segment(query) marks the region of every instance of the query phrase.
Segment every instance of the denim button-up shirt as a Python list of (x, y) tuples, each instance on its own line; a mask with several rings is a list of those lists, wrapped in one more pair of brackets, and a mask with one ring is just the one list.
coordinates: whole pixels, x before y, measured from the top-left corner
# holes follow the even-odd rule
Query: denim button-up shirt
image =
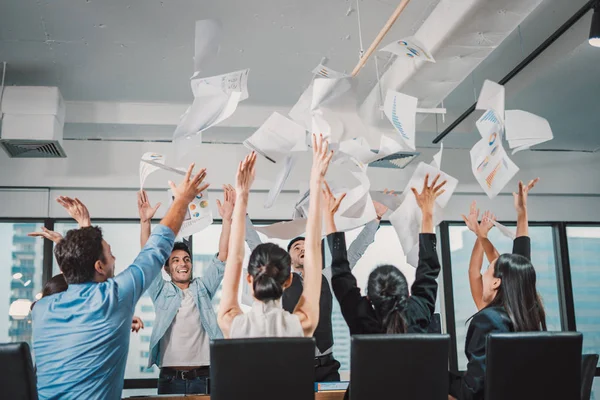
[[(160, 342), (171, 325), (180, 307), (183, 296), (182, 290), (173, 283), (165, 280), (159, 275), (152, 283), (148, 290), (148, 294), (154, 303), (156, 316), (150, 341), (148, 368), (154, 364), (161, 366), (160, 353)], [(225, 267), (225, 262), (220, 261), (216, 255), (211, 261), (202, 278), (195, 278), (191, 281), (189, 289), (200, 314), (200, 321), (190, 321), (190, 323), (196, 323), (200, 324), (211, 340), (224, 338), (217, 322), (217, 317), (211, 301), (223, 279)]]

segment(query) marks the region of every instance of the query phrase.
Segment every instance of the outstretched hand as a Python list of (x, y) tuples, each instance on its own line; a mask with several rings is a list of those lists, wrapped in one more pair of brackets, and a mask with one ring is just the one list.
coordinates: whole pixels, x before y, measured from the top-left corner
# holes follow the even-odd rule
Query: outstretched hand
[(56, 243), (60, 242), (63, 238), (63, 237), (60, 233), (53, 231), (46, 229), (48, 228), (42, 227), (42, 231), (40, 232), (34, 232), (28, 233), (28, 236), (33, 237), (43, 237), (55, 243)]
[(139, 330), (144, 328), (144, 324), (140, 317), (136, 317), (138, 316), (133, 316), (133, 318), (131, 326), (131, 331), (137, 333)]
[(69, 197), (65, 196), (60, 196), (57, 198), (57, 202), (66, 209), (70, 216), (78, 223), (79, 227), (87, 227), (91, 226), (91, 221), (88, 209), (78, 198), (73, 199)]
[(244, 158), (239, 164), (236, 176), (236, 186), (235, 190), (238, 195), (248, 195), (251, 187), (255, 178), (255, 172), (256, 152), (253, 151)]
[(326, 174), (328, 167), (333, 156), (333, 150), (329, 151), (329, 145), (328, 141), (324, 139), (322, 134), (317, 137), (317, 135), (313, 134), (312, 139), (313, 161), (311, 175), (311, 179), (323, 179)]
[(339, 209), (340, 205), (342, 201), (345, 197), (347, 193), (343, 193), (337, 198), (335, 198), (331, 190), (326, 181), (325, 180), (324, 185), (322, 190), (323, 196), (323, 201), (324, 199), (323, 206), (324, 212), (328, 215), (333, 216)]
[(514, 204), (515, 208), (518, 212), (522, 212), (526, 211), (527, 205), (527, 200), (529, 191), (539, 182), (540, 178), (536, 178), (532, 180), (525, 186), (522, 181), (519, 181), (518, 188), (518, 193), (513, 192)]
[(494, 226), (494, 221), (496, 221), (496, 216), (492, 213), (489, 211), (487, 211), (483, 214), (481, 222), (479, 225), (479, 236), (486, 237), (489, 232)]
[(383, 204), (374, 200), (373, 199), (373, 203), (376, 213), (378, 221), (379, 220), (381, 220), (384, 215), (388, 210), (389, 208)]
[(425, 213), (432, 214), (435, 201), (435, 199), (445, 192), (443, 188), (447, 181), (445, 180), (436, 186), (437, 181), (440, 177), (440, 174), (438, 174), (429, 186), (429, 174), (426, 174), (424, 181), (423, 187), (421, 193), (418, 193), (417, 189), (413, 187), (411, 189), (416, 199), (418, 205), (424, 214)]
[(470, 206), (469, 216), (461, 215), (466, 225), (471, 231), (477, 235), (479, 227), (479, 214), (480, 210), (477, 208), (476, 201), (473, 201)]
[(220, 215), (223, 220), (231, 220), (232, 218), (235, 202), (236, 192), (232, 185), (223, 185), (223, 192), (224, 200), (222, 204), (218, 198), (216, 201), (218, 209)]
[(138, 206), (138, 210), (141, 222), (149, 222), (154, 216), (161, 204), (159, 201), (153, 208), (151, 205), (148, 198), (146, 191), (142, 190), (137, 192)]
[(206, 168), (202, 168), (197, 174), (192, 177), (192, 172), (195, 165), (193, 162), (189, 167), (183, 180), (177, 187), (172, 181), (169, 181), (169, 185), (172, 191), (175, 200), (181, 200), (188, 203), (192, 202), (197, 195), (208, 188), (209, 184), (202, 184), (206, 176)]

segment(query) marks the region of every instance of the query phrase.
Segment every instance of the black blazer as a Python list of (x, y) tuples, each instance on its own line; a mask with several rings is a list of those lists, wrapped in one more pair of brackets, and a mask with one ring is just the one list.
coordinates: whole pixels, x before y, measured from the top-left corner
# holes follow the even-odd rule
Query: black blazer
[[(449, 375), (450, 383), (449, 390), (450, 394), (460, 400), (472, 400), (483, 399), (485, 386), (486, 364), (486, 338), (491, 333), (506, 333), (515, 331), (513, 325), (504, 307), (496, 306), (483, 308), (472, 317), (467, 333), (465, 347), (465, 352), (468, 362), (466, 373), (462, 376), (451, 373)], [(518, 254), (530, 259), (531, 255), (530, 238), (525, 236), (515, 238), (513, 245), (513, 254)]]
[[(374, 309), (369, 300), (361, 295), (355, 278), (350, 269), (346, 253), (345, 234), (340, 231), (327, 236), (332, 255), (332, 285), (334, 293), (340, 305), (343, 316), (349, 327), (351, 335), (358, 334), (374, 334), (385, 333), (382, 323), (377, 317)], [(436, 250), (436, 234), (419, 234), (419, 260), (415, 280), (411, 289), (411, 295), (408, 300), (405, 314), (409, 333), (427, 333), (435, 307), (438, 285), (436, 280), (441, 269)]]

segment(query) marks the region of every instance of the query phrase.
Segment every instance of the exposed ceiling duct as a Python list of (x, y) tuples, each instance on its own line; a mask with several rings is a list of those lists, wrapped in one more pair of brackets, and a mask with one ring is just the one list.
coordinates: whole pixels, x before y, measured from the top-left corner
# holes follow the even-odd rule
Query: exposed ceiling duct
[(361, 106), (361, 115), (366, 123), (379, 129), (390, 129), (387, 120), (381, 118), (380, 106), (381, 98), (381, 88), (396, 90), (419, 99), (419, 107), (425, 108), (436, 107), (495, 49), (499, 46), (506, 37), (540, 4), (543, 0), (442, 0), (414, 35), (421, 43), (433, 53), (436, 63), (417, 61), (407, 58), (397, 58), (383, 74), (378, 85), (373, 88)]
[(6, 87), (4, 89), (0, 111), (2, 115), (2, 121), (0, 135), (0, 144), (11, 158), (48, 158), (67, 157), (62, 147), (63, 130), (65, 117), (65, 104), (58, 88), (54, 87)]

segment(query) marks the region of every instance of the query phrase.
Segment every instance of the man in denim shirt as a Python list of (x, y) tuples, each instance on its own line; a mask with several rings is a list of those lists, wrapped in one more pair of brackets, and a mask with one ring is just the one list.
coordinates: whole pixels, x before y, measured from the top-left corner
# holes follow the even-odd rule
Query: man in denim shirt
[[(216, 201), (223, 221), (219, 245), (219, 253), (211, 260), (202, 277), (192, 278), (192, 263), (190, 250), (185, 243), (176, 242), (169, 257), (165, 262), (164, 269), (172, 280), (166, 281), (159, 274), (147, 290), (155, 306), (156, 318), (150, 341), (148, 366), (155, 364), (160, 368), (158, 387), (158, 394), (190, 394), (207, 393), (210, 360), (209, 347), (210, 340), (224, 338), (218, 326), (216, 316), (211, 302), (223, 278), (228, 247), (235, 193), (231, 186), (224, 186), (224, 203)], [(154, 207), (150, 206), (146, 193), (141, 191), (138, 198), (138, 206), (141, 222), (141, 240), (142, 246), (150, 231), (150, 222), (159, 205)]]
[(176, 234), (180, 229), (189, 204), (207, 185), (200, 186), (207, 172), (203, 169), (190, 180), (193, 164), (189, 169), (183, 182), (177, 187), (171, 184), (175, 199), (172, 206), (150, 237), (146, 245), (131, 265), (114, 277), (115, 260), (108, 243), (103, 239), (101, 230), (96, 226), (70, 230), (55, 247), (55, 255), (68, 284), (67, 291), (41, 298), (32, 311), (33, 327), (33, 349), (35, 353), (37, 368), (37, 385), (39, 398), (43, 400), (56, 399), (116, 400), (121, 398), (129, 344), (131, 323), (136, 303), (160, 271), (171, 251)]

